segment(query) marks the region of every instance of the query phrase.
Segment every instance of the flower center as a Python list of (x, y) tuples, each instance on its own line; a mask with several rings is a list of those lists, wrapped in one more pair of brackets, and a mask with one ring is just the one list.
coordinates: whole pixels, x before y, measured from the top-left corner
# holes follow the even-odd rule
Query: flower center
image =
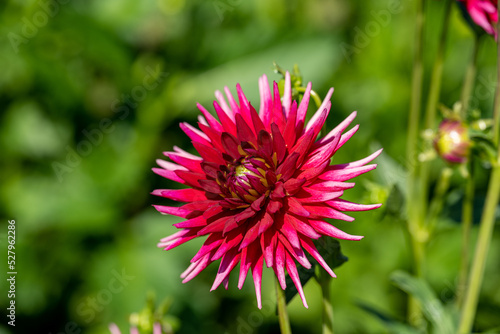
[(274, 186), (276, 179), (274, 170), (264, 159), (250, 156), (238, 160), (232, 164), (224, 167), (222, 172), (218, 176), (217, 182), (223, 186), (223, 195), (226, 199), (229, 198), (250, 204), (256, 200), (264, 194), (268, 195)]

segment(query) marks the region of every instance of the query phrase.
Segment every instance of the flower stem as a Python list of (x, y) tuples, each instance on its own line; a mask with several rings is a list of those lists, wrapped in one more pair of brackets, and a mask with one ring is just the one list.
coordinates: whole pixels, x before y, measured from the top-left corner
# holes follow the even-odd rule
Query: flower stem
[[(500, 42), (497, 40), (497, 84), (494, 102), (493, 117), (493, 142), (500, 146)], [(500, 20), (499, 20), (496, 27), (497, 31), (497, 39), (500, 33)], [(497, 13), (500, 13), (500, 2), (498, 2), (497, 7)]]
[(469, 268), (469, 261), (470, 237), (473, 217), (474, 188), (475, 190), (472, 166), (473, 167), (472, 162), (469, 162), (469, 172), (466, 180), (464, 201), (462, 208), (462, 249), (460, 269), (459, 276), (459, 280), (457, 288), (456, 306), (460, 309), (462, 305), (467, 283), (467, 279)]
[[(442, 78), (444, 56), (446, 47), (446, 43), (448, 31), (449, 21), (453, 1), (449, 0), (446, 0), (443, 16), (443, 24), (438, 45), (438, 48), (432, 71), (428, 99), (425, 114), (425, 123), (424, 125), (426, 129), (435, 129), (437, 107), (440, 95)], [(425, 215), (427, 208), (427, 203), (429, 188), (429, 181), (431, 170), (431, 162), (427, 161), (422, 161), (420, 169), (420, 187), (419, 191), (420, 211)], [(440, 212), (435, 213), (432, 202), (428, 215), (431, 217), (436, 216)], [(448, 182), (451, 171), (444, 169), (442, 172), (442, 177), (447, 176), (446, 181)], [(442, 200), (440, 204), (437, 195), (434, 197), (435, 205), (442, 204)], [(427, 220), (432, 223), (436, 221), (432, 219)], [(444, 182), (446, 180), (439, 178)]]
[(476, 75), (477, 69), (477, 64), (479, 45), (479, 37), (476, 35), (474, 42), (472, 58), (467, 68), (462, 89), (461, 96), (460, 100), (462, 105), (461, 111), (461, 115), (462, 119), (465, 119), (466, 111), (467, 111), (470, 98)]
[(449, 188), (450, 181), (453, 171), (450, 167), (446, 167), (442, 169), (441, 174), (439, 178), (435, 193), (430, 204), (429, 208), (428, 217), (429, 227), (428, 229), (430, 234), (434, 230), (438, 217), (442, 210), (445, 196)]
[(323, 318), (322, 333), (325, 334), (333, 334), (333, 323), (334, 319), (333, 312), (333, 308), (331, 302), (331, 296), (330, 292), (331, 286), (330, 288), (331, 279), (330, 275), (322, 270), (320, 270), (316, 276), (321, 288), (322, 294), (322, 320)]
[(288, 315), (286, 308), (286, 300), (284, 290), (282, 290), (278, 280), (277, 277), (275, 282), (276, 294), (277, 306), (278, 312), (279, 322), (281, 334), (292, 334)]
[[(417, 183), (416, 181), (417, 169), (415, 165), (417, 160), (416, 157), (419, 128), (422, 92), (423, 70), (423, 36), (425, 13), (425, 0), (420, 0), (417, 4), (415, 41), (414, 57), (412, 77), (411, 99), (408, 123), (407, 151), (408, 183), (407, 196), (406, 200), (408, 211), (408, 228), (412, 250), (414, 272), (416, 276), (421, 277), (423, 273), (424, 250), (425, 246), (419, 239), (421, 229), (422, 221), (418, 205), (409, 205), (418, 199), (416, 188)], [(409, 295), (408, 306), (408, 319), (411, 324), (420, 324), (422, 317), (422, 313), (419, 302), (413, 297)]]
[(500, 189), (500, 161), (497, 161), (496, 167), (494, 166), (488, 187), (485, 204), (480, 225), (479, 233), (474, 256), (470, 275), (460, 319), (459, 330), (459, 334), (466, 334), (471, 332), (472, 327), (475, 316), (478, 301), (478, 297), (484, 273), (487, 255), (491, 241), (495, 220), (495, 211), (498, 204)]
[(449, 0), (446, 0), (445, 4), (442, 30), (438, 44), (438, 48), (432, 71), (431, 78), (428, 101), (427, 102), (425, 120), (425, 128), (434, 129), (435, 125), (436, 112), (440, 94), (442, 78), (444, 55), (446, 47), (446, 43), (450, 16), (453, 1)]
[[(458, 334), (466, 334), (471, 332), (476, 312), (479, 294), (485, 269), (486, 260), (492, 237), (495, 221), (495, 212), (499, 201), (500, 193), (500, 145), (499, 141), (500, 117), (500, 81), (497, 81), (497, 86), (494, 103), (494, 123), (493, 127), (494, 133), (494, 142), (497, 147), (497, 158), (492, 171), (489, 182), (486, 196), (486, 200), (481, 219), (478, 237), (464, 302), (461, 312)], [(497, 40), (497, 75), (500, 79), (500, 44)], [(496, 25), (497, 35), (500, 33), (500, 20)], [(500, 2), (498, 2), (497, 9), (500, 13)]]

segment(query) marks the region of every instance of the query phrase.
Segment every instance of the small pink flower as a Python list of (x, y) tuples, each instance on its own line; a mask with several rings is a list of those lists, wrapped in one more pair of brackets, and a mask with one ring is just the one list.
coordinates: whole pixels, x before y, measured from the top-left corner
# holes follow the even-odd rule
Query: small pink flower
[(477, 25), (481, 27), (489, 34), (497, 38), (496, 31), (496, 24), (498, 21), (498, 17), (497, 8), (498, 0), (457, 0), (463, 2), (469, 14), (472, 19)]
[(376, 168), (375, 164), (365, 165), (379, 155), (380, 150), (362, 160), (344, 164), (330, 165), (332, 156), (358, 131), (358, 125), (343, 133), (357, 114), (354, 112), (323, 138), (316, 140), (330, 111), (333, 87), (328, 93), (323, 103), (307, 124), (305, 122), (311, 90), (310, 82), (301, 102), (293, 101), (290, 76), (286, 73), (283, 97), (279, 92), (277, 82), (273, 84), (273, 97), (265, 75), (260, 78), (259, 85), (261, 101), (258, 114), (237, 84), (238, 103), (226, 86), (227, 103), (221, 92), (216, 91), (214, 105), (218, 120), (199, 104), (199, 129), (185, 123), (179, 125), (192, 140), (194, 147), (200, 156), (193, 155), (177, 147), (173, 151), (164, 153), (172, 162), (157, 160), (159, 167), (152, 170), (157, 174), (190, 187), (183, 189), (157, 189), (152, 194), (187, 203), (181, 207), (154, 206), (160, 213), (179, 216), (187, 220), (174, 225), (182, 231), (162, 239), (158, 246), (169, 250), (195, 238), (206, 237), (206, 241), (191, 261), (191, 265), (181, 276), (184, 282), (191, 280), (215, 260), (221, 260), (212, 291), (222, 283), (227, 290), (230, 272), (240, 263), (238, 288), (242, 287), (249, 271), (253, 274), (258, 306), (261, 309), (261, 283), (263, 263), (273, 268), (282, 288), (285, 289), (285, 269), (294, 283), (305, 307), (307, 306), (298, 273), (296, 263), (310, 269), (311, 265), (306, 256), (307, 251), (332, 277), (336, 276), (319, 253), (312, 240), (325, 236), (349, 240), (360, 240), (362, 236), (349, 235), (329, 223), (324, 219), (355, 220), (341, 211), (359, 211), (375, 209), (381, 205), (361, 205), (340, 199), (344, 191), (356, 185), (345, 181)]

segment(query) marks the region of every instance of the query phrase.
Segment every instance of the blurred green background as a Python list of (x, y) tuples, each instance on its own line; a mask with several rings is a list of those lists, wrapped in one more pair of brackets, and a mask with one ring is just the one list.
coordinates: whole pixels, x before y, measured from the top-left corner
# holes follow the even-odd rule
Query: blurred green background
[[(228, 292), (222, 288), (209, 293), (218, 266), (213, 265), (185, 285), (179, 277), (203, 241), (198, 239), (168, 252), (155, 248), (159, 239), (173, 233), (179, 218), (162, 216), (150, 205), (167, 203), (149, 194), (154, 189), (175, 186), (151, 171), (156, 159), (176, 145), (189, 150), (191, 141), (178, 128), (179, 121), (196, 122), (198, 101), (211, 111), (214, 91), (240, 84), (254, 106), (259, 106), (258, 77), (265, 73), (271, 81), (282, 79), (272, 71), (272, 61), (289, 70), (297, 62), (304, 77), (322, 97), (332, 85), (335, 89), (328, 124), (331, 128), (356, 109), (360, 130), (335, 157), (337, 164), (360, 159), (380, 147), (384, 148), (377, 171), (356, 179), (357, 186), (346, 193), (346, 199), (368, 203), (384, 202), (394, 182), (404, 182), (406, 124), (411, 78), (415, 1), (289, 0), (145, 0), (5, 0), (0, 3), (0, 232), (2, 249), (6, 249), (7, 220), (16, 220), (16, 328), (7, 325), (4, 316), (0, 333), (106, 333), (109, 322), (115, 322), (125, 331), (130, 313), (142, 310), (151, 291), (159, 301), (170, 297), (169, 315), (178, 319), (177, 333), (277, 333), (279, 329), (274, 310), (274, 285), (272, 272), (265, 271), (263, 282), (263, 310), (257, 309), (251, 277), (240, 292), (233, 273)], [(409, 253), (404, 234), (404, 223), (385, 209), (357, 214), (354, 223), (338, 222), (336, 226), (350, 233), (366, 236), (361, 242), (340, 242), (349, 261), (335, 271), (338, 277), (332, 283), (336, 333), (386, 333), (382, 324), (358, 305), (365, 304), (404, 321), (406, 304), (406, 295), (390, 283), (389, 275), (396, 269), (410, 270)], [(443, 302), (452, 302), (460, 256), (460, 229), (451, 217), (459, 215), (461, 180), (455, 176), (446, 212), (428, 249), (427, 273), (429, 281)], [(472, 34), (454, 7), (446, 60), (441, 101), (449, 107), (459, 98), (462, 78), (472, 51)], [(480, 330), (500, 325), (500, 248), (498, 227), (490, 254), (475, 327)], [(477, 86), (471, 103), (490, 115), (495, 81), (495, 46), (493, 38), (486, 38), (480, 50)], [(310, 308), (305, 310), (297, 297), (288, 306), (293, 330), (297, 333), (319, 333), (321, 328), (320, 287), (313, 281), (304, 288)], [(430, 68), (436, 48), (443, 1), (429, 1), (425, 51), (426, 67)], [(8, 304), (6, 282), (1, 279), (0, 303), (3, 315)], [(477, 198), (484, 197), (486, 174), (478, 175)]]

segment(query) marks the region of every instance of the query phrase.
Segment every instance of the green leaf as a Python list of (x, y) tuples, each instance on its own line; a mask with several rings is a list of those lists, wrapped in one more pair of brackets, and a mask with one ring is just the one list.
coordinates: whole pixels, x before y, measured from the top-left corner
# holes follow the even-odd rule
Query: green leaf
[(416, 278), (405, 272), (401, 271), (396, 271), (391, 276), (391, 278), (396, 285), (401, 289), (416, 298), (421, 304), (424, 315), (431, 323), (436, 334), (452, 334), (456, 332), (455, 326), (451, 312), (451, 310), (446, 310), (442, 303), (436, 296), (434, 292), (425, 280)]
[[(338, 240), (330, 237), (323, 237), (315, 241), (315, 245), (327, 264), (333, 269), (341, 265), (349, 259), (346, 256), (342, 254), (340, 244)], [(298, 274), (303, 287), (311, 278), (315, 276), (315, 269), (318, 263), (313, 257), (308, 254), (306, 255), (312, 266), (309, 270), (301, 266), (298, 267)], [(290, 276), (287, 273), (286, 280), (286, 284), (287, 288), (285, 290), (286, 303), (289, 303), (298, 292)]]

